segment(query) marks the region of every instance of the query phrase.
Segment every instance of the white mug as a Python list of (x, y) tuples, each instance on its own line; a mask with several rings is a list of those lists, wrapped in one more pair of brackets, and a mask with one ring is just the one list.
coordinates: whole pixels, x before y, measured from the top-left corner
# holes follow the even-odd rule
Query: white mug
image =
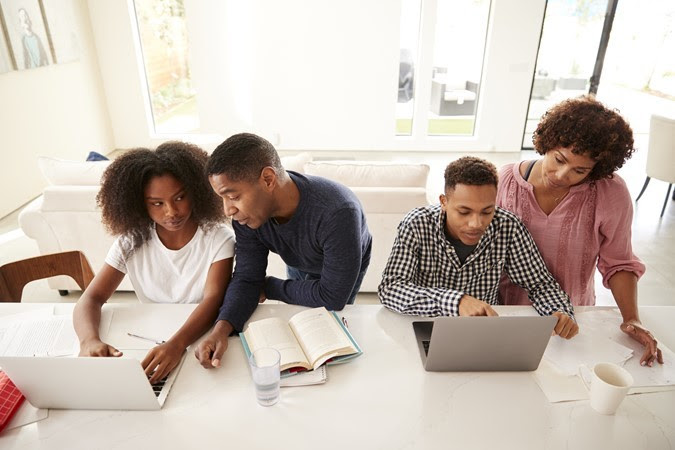
[(633, 377), (627, 370), (613, 363), (598, 363), (593, 367), (592, 371), (590, 391), (590, 405), (593, 409), (602, 414), (609, 415), (614, 414), (633, 384)]

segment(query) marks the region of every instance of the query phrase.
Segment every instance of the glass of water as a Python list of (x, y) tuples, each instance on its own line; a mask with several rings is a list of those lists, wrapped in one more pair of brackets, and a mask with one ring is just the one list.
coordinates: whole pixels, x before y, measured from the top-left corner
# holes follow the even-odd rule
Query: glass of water
[(256, 395), (258, 403), (263, 406), (271, 406), (278, 402), (280, 394), (280, 354), (275, 348), (261, 348), (252, 353), (249, 359), (249, 363), (255, 387)]

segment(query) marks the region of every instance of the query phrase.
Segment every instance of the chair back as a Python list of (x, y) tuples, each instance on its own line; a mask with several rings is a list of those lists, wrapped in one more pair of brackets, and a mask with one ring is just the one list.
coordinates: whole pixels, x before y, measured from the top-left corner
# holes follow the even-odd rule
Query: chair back
[(668, 118), (652, 114), (650, 124), (650, 131), (646, 170), (647, 176), (671, 183), (675, 183), (675, 119)]
[(85, 290), (93, 278), (94, 274), (88, 261), (84, 254), (78, 251), (65, 252), (45, 255), (13, 262), (0, 266), (0, 302), (20, 302), (23, 290), (26, 284), (32, 281), (63, 275), (72, 277), (81, 289)]

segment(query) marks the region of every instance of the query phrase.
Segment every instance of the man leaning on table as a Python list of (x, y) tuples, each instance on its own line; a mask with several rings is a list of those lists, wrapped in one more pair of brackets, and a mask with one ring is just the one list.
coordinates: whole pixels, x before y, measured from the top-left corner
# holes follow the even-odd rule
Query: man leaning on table
[[(330, 310), (342, 310), (346, 304), (353, 303), (370, 261), (372, 240), (360, 202), (348, 188), (341, 184), (319, 177), (284, 171), (274, 146), (266, 140), (253, 134), (242, 133), (230, 137), (215, 149), (207, 164), (207, 172), (212, 188), (223, 200), (226, 214), (232, 217), (236, 240), (235, 257), (236, 265), (214, 328), (195, 350), (196, 357), (205, 368), (217, 367), (227, 347), (228, 337), (233, 331), (240, 331), (259, 303), (267, 298), (281, 300), (287, 303), (313, 307), (325, 307)], [(265, 276), (269, 251), (279, 254), (287, 265), (288, 280)]]
[(463, 157), (449, 164), (445, 171), (445, 193), (440, 196), (440, 204), (413, 209), (402, 221), (378, 289), (380, 300), (384, 306), (399, 313), (429, 316), (497, 316), (491, 305), (498, 304), (498, 285), (503, 271), (515, 283), (526, 289), (534, 307), (540, 315), (553, 315), (559, 318), (553, 332), (567, 340), (579, 333), (570, 299), (548, 271), (530, 234), (518, 218), (509, 212), (496, 207), (498, 174), (493, 164), (479, 158)]

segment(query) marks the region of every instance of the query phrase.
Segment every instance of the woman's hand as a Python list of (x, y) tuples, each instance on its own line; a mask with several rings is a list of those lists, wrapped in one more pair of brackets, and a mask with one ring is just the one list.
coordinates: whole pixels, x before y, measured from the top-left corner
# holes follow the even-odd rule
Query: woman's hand
[(89, 339), (80, 343), (80, 349), (79, 356), (90, 357), (117, 357), (122, 356), (122, 352), (111, 346), (103, 342), (99, 339)]
[(654, 361), (657, 361), (661, 364), (663, 364), (663, 358), (661, 349), (659, 349), (657, 341), (651, 333), (643, 327), (640, 321), (636, 320), (631, 320), (622, 323), (620, 326), (621, 330), (635, 340), (640, 343), (646, 348), (640, 360), (640, 365), (652, 367)]
[(169, 374), (179, 363), (185, 349), (182, 347), (170, 341), (168, 341), (151, 349), (141, 363), (146, 375), (150, 377), (149, 380), (151, 384), (158, 382)]

